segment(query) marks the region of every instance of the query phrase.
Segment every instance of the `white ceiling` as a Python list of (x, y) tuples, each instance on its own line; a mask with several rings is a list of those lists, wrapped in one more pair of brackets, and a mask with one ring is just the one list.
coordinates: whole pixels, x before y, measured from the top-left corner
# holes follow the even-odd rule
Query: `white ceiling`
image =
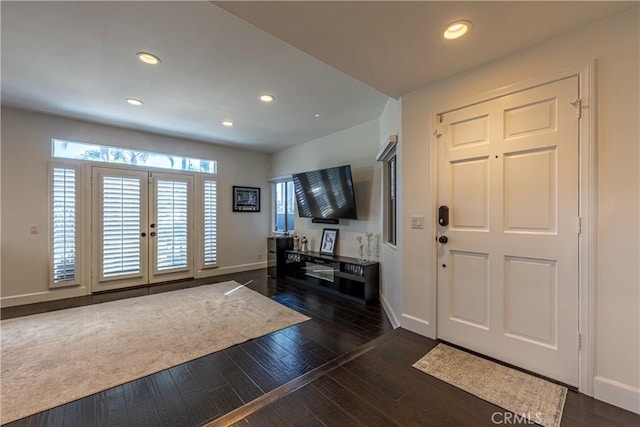
[[(386, 1), (375, 2), (269, 1), (215, 1), (214, 3), (275, 36), (394, 98), (532, 45), (548, 40), (600, 19), (638, 6), (638, 1)], [(472, 21), (472, 30), (469, 35), (454, 41), (443, 39), (442, 34), (447, 24), (460, 20)]]
[[(379, 117), (388, 96), (395, 97), (615, 13), (638, 6), (638, 2), (216, 2), (204, 2), (0, 2), (1, 11), (1, 104), (152, 132), (272, 152)], [(447, 43), (440, 37), (444, 24), (457, 19), (469, 19), (475, 24), (468, 38)], [(161, 64), (154, 67), (140, 63), (134, 55), (140, 51), (149, 51), (161, 57)], [(258, 101), (258, 95), (267, 92), (275, 95), (276, 101), (268, 106)], [(145, 103), (140, 108), (125, 104), (125, 97), (141, 98)], [(232, 128), (222, 127), (221, 120), (232, 120), (237, 124)]]

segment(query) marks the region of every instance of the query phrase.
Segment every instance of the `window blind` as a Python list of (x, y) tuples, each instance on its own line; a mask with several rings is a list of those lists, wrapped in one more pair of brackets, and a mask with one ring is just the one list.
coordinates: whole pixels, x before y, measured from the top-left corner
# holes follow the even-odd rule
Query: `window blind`
[(52, 168), (52, 213), (52, 246), (53, 284), (75, 281), (77, 273), (76, 268), (76, 222), (77, 218), (76, 201), (76, 170), (67, 168)]
[(157, 267), (159, 271), (164, 270), (187, 267), (188, 243), (188, 186), (186, 182), (158, 180), (156, 184), (157, 226), (156, 249)]
[(141, 219), (140, 180), (136, 178), (104, 177), (103, 184), (103, 228), (102, 232), (103, 242), (103, 276), (106, 277), (139, 273), (141, 269), (141, 249), (140, 245)]
[(213, 180), (204, 180), (204, 187), (203, 202), (204, 210), (204, 265), (215, 265), (217, 261), (217, 181)]

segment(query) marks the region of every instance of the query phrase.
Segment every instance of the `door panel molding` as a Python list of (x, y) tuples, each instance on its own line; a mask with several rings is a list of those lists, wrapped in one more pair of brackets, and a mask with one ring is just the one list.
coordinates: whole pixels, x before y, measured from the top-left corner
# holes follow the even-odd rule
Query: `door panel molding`
[[(581, 232), (578, 236), (578, 287), (579, 295), (578, 306), (579, 310), (578, 329), (581, 336), (581, 346), (578, 352), (578, 385), (580, 392), (592, 396), (594, 380), (595, 289), (596, 267), (596, 255), (595, 244), (597, 211), (595, 201), (597, 185), (596, 164), (595, 113), (596, 109), (594, 72), (596, 64), (595, 59), (589, 63), (531, 79), (450, 103), (439, 108), (431, 110), (429, 115), (434, 132), (429, 149), (429, 160), (431, 184), (429, 200), (434, 213), (438, 206), (438, 175), (437, 134), (442, 130), (439, 125), (441, 114), (471, 106), (511, 94), (575, 76), (578, 76), (579, 97), (582, 102), (582, 112), (578, 132), (580, 142), (578, 155), (579, 167), (579, 202), (578, 209), (581, 222)], [(429, 251), (432, 264), (431, 283), (429, 291), (430, 316), (425, 323), (433, 325), (428, 331), (428, 335), (435, 339), (437, 332), (437, 288), (438, 254), (442, 249), (435, 239), (437, 235), (437, 225), (434, 220), (431, 225), (429, 238), (433, 245)], [(508, 140), (513, 144), (516, 152), (518, 139), (515, 135)], [(482, 142), (469, 142), (471, 147)]]
[[(194, 233), (194, 176), (190, 174), (168, 172), (164, 173), (121, 167), (113, 168), (109, 166), (91, 166), (91, 242), (91, 291), (95, 292), (151, 284), (192, 277), (194, 276), (194, 247), (197, 243)], [(122, 257), (129, 255), (129, 259), (134, 265), (137, 261), (130, 256), (138, 254), (136, 272), (108, 275), (104, 275), (104, 227), (103, 208), (108, 207), (104, 199), (104, 178), (110, 178), (113, 183), (113, 199), (111, 204), (116, 220), (121, 219), (121, 223), (113, 224), (114, 240), (124, 233), (132, 234), (133, 227), (139, 240), (135, 242), (130, 238), (119, 247), (113, 246), (112, 262), (117, 262), (119, 252)], [(118, 195), (131, 206), (130, 210), (122, 209), (118, 216)], [(158, 202), (158, 182), (162, 182), (162, 203)], [(162, 239), (163, 232), (166, 236), (165, 244), (158, 247), (158, 239)], [(158, 258), (163, 260), (167, 268), (158, 268)], [(117, 181), (122, 180), (122, 191), (118, 192)], [(137, 220), (131, 215), (138, 209)], [(169, 264), (177, 263), (175, 269)], [(132, 197), (137, 190), (138, 197)]]

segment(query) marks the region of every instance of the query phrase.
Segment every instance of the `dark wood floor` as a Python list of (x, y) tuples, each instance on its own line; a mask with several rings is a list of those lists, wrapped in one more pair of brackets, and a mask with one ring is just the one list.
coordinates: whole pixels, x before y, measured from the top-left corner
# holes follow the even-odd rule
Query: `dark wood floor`
[[(236, 280), (241, 283), (253, 280), (249, 287), (293, 309), (310, 316), (311, 320), (41, 413), (7, 424), (13, 426), (173, 426), (222, 425), (233, 416), (235, 425), (242, 426), (349, 426), (354, 425), (375, 426), (465, 426), (496, 425), (491, 421), (502, 421), (503, 410), (412, 368), (412, 364), (438, 343), (402, 329), (393, 330), (380, 307), (359, 305), (319, 291), (267, 278), (265, 269), (216, 278), (209, 281)], [(640, 416), (573, 392), (569, 392), (561, 426), (640, 426)], [(2, 319), (75, 306), (199, 285), (203, 281), (192, 281), (43, 304), (3, 309)]]

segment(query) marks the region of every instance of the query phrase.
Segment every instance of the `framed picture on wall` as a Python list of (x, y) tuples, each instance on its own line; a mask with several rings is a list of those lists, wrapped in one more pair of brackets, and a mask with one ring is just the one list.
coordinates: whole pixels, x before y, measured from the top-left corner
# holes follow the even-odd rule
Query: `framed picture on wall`
[(233, 186), (233, 212), (260, 212), (260, 188), (254, 187)]
[(324, 228), (323, 231), (319, 252), (322, 254), (333, 255), (335, 254), (336, 245), (337, 241), (338, 229), (328, 229)]

